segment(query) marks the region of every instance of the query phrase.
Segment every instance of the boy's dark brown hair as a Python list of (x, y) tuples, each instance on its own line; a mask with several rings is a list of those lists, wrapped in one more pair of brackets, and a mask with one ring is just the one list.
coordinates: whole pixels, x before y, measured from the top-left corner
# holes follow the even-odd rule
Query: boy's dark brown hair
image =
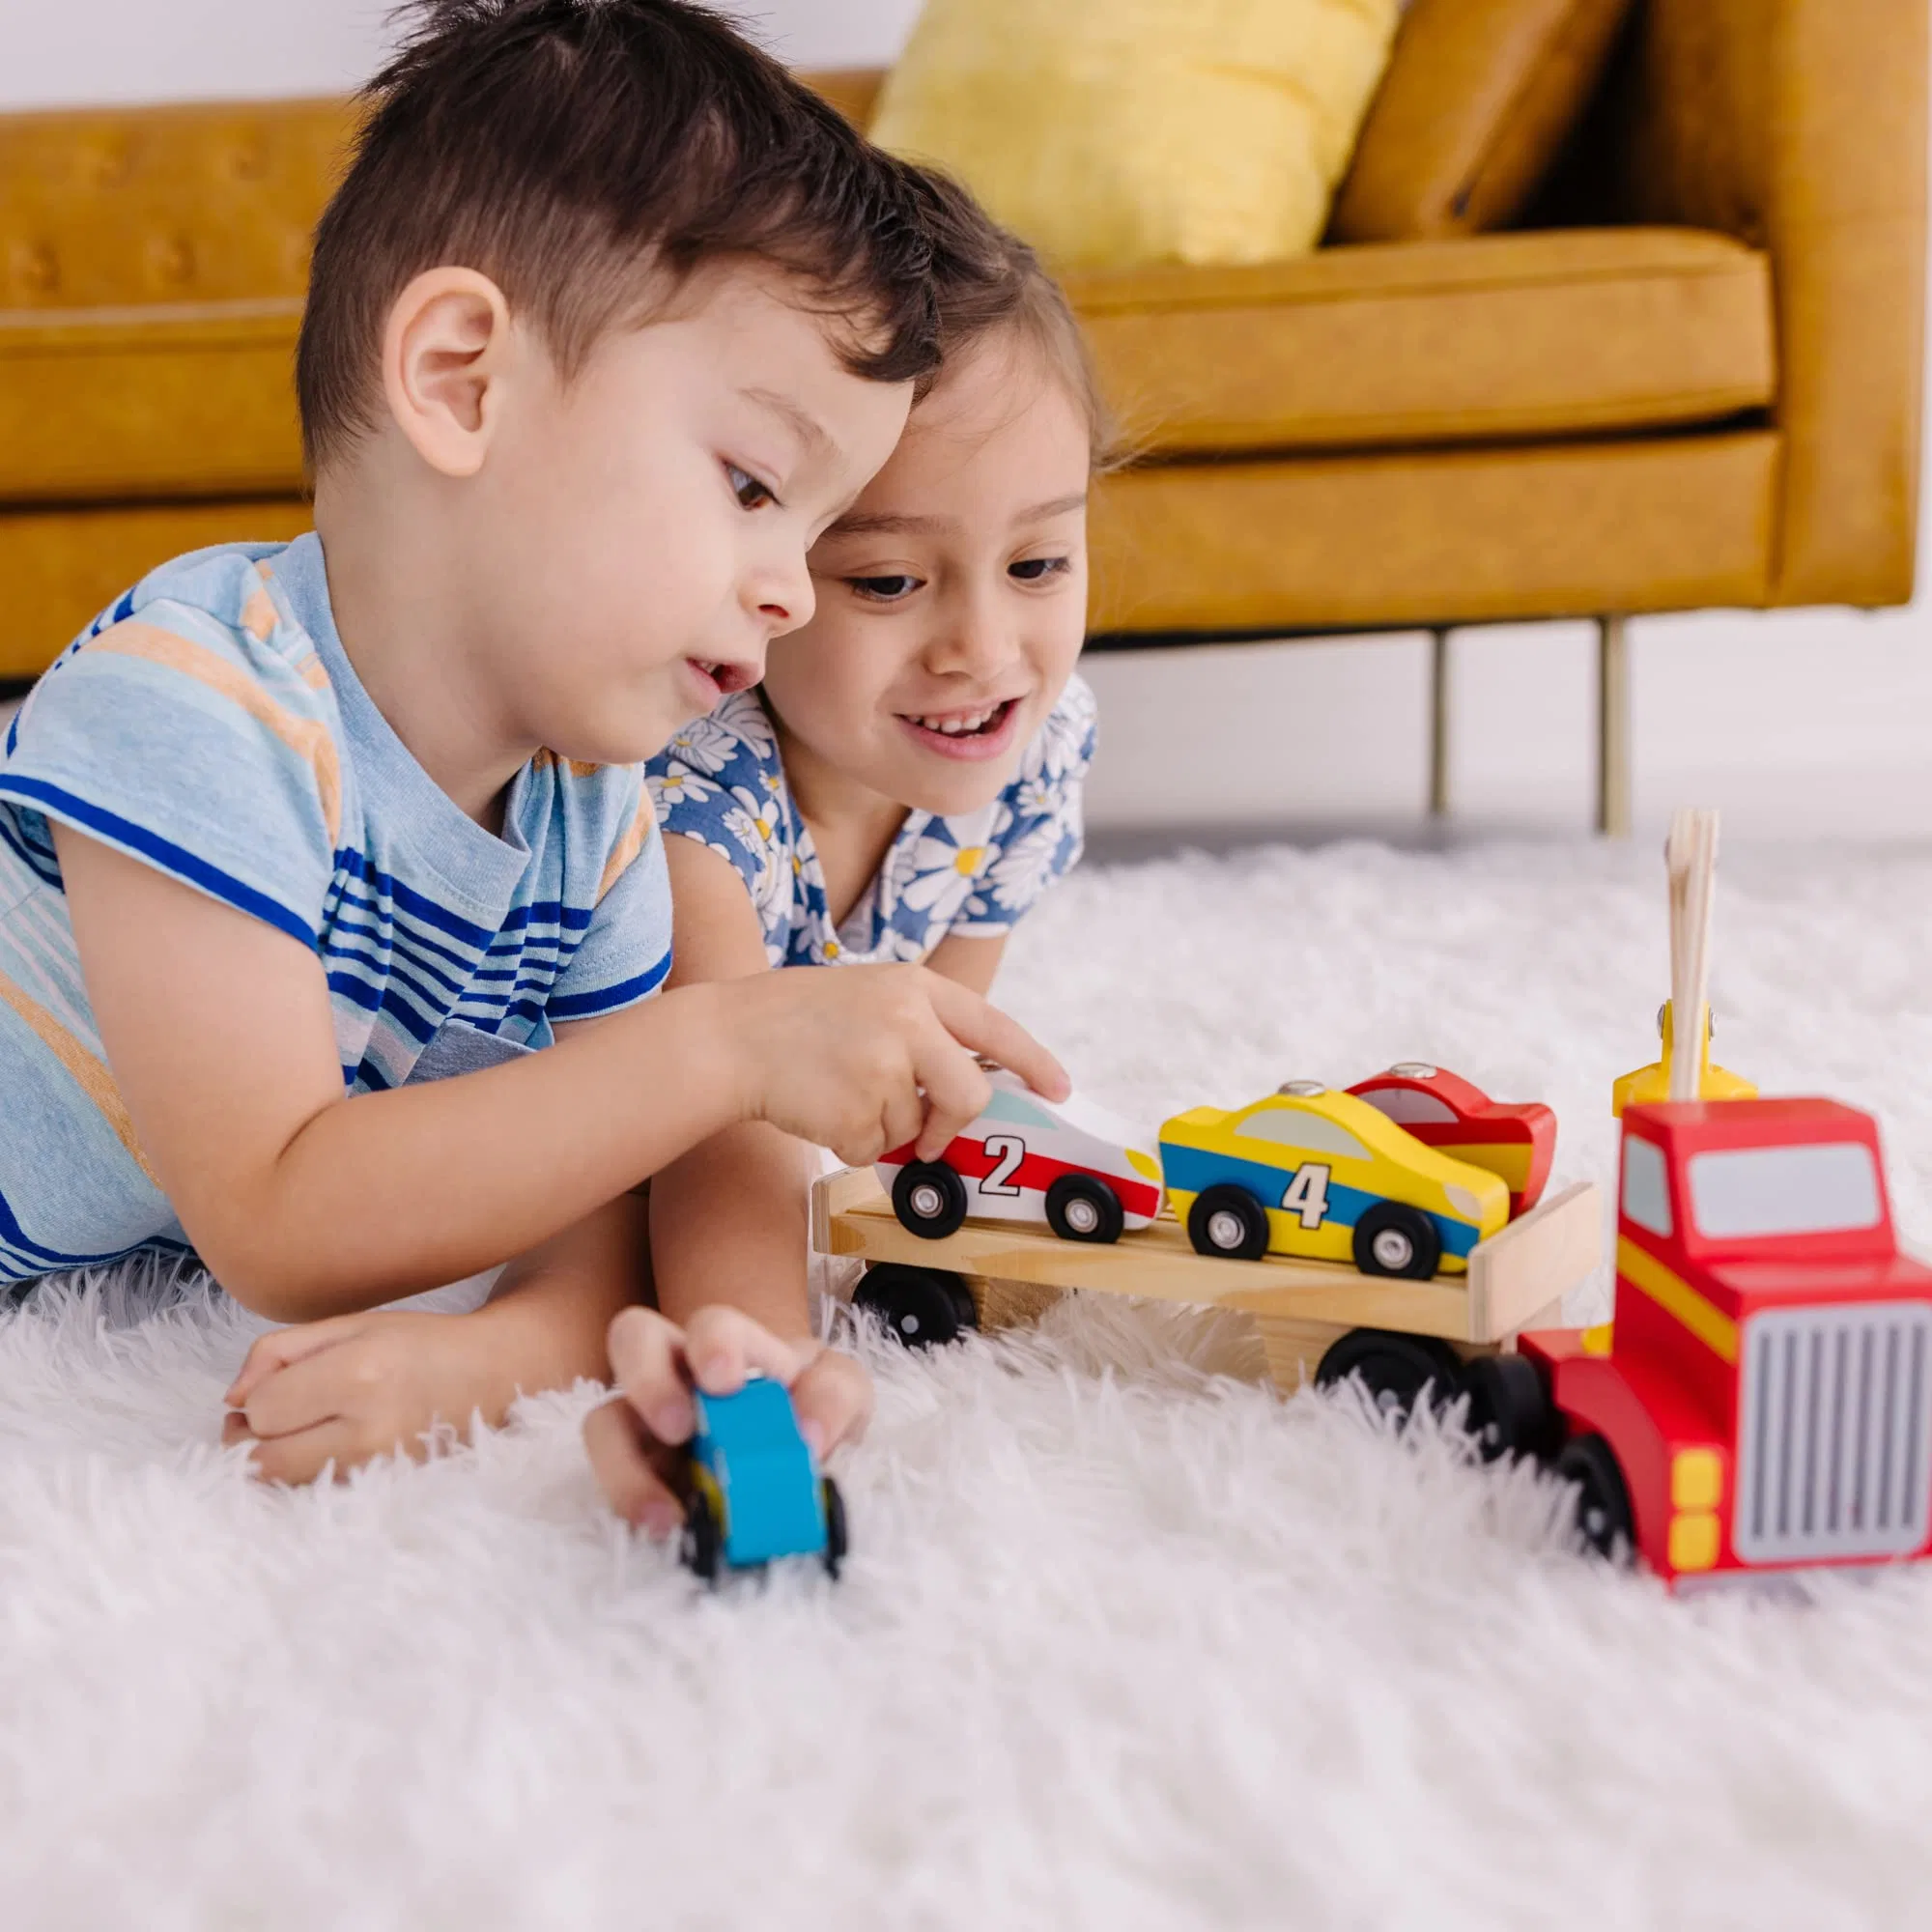
[(648, 312), (647, 302), (704, 262), (732, 255), (761, 259), (800, 277), (802, 299), (852, 325), (840, 355), (853, 373), (886, 382), (927, 379), (940, 360), (930, 240), (921, 214), (929, 193), (916, 171), (874, 149), (830, 107), (707, 9), (674, 0), (417, 0), (414, 31), (364, 92), (369, 112), (346, 176), (319, 221), (296, 365), (305, 456), (312, 470), (369, 427), (380, 339), (389, 307), (412, 276), (438, 265), (463, 265), (492, 277), (515, 311), (535, 321), (567, 379), (608, 328)]

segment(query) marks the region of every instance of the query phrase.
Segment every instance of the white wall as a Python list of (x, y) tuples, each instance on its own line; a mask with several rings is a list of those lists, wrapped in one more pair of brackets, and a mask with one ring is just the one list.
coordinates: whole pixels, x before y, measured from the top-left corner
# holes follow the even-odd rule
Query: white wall
[[(1851, 832), (1932, 840), (1932, 610), (1924, 598), (1906, 613), (1714, 613), (1634, 624), (1638, 816), (1655, 824), (1681, 799), (1723, 805), (1733, 833)], [(1281, 823), (1398, 830), (1418, 824), (1425, 789), (1427, 644), (1414, 638), (1135, 655), (1092, 661), (1103, 703), (1104, 745), (1091, 795), (1094, 823), (1105, 827)], [(346, 89), (372, 68), (384, 47), (388, 0), (0, 0), (0, 108), (75, 102), (314, 93)], [(1556, 830), (1588, 822), (1593, 673), (1587, 627), (1553, 625), (1468, 632), (1457, 639), (1452, 772), (1461, 824)], [(746, 23), (788, 61), (827, 65), (890, 61), (917, 11), (918, 0), (743, 0)]]
[[(298, 96), (346, 90), (371, 71), (387, 41), (391, 0), (0, 0), (0, 108), (164, 99)], [(919, 8), (912, 0), (713, 0), (740, 16), (755, 36), (791, 63), (832, 66), (891, 62)]]

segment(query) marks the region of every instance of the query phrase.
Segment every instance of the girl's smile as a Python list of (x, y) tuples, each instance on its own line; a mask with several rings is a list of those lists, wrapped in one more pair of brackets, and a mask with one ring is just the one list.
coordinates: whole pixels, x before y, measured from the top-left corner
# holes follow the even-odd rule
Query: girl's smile
[(1002, 758), (1012, 750), (1019, 721), (1025, 711), (1022, 695), (961, 709), (928, 712), (917, 715), (898, 712), (894, 714), (915, 743), (927, 753), (946, 758), (971, 762)]

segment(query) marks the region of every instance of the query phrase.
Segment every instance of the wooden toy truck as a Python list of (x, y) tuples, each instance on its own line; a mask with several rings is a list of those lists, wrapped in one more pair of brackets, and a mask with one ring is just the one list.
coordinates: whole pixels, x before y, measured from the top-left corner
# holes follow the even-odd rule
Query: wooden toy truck
[(1497, 1448), (1540, 1454), (1578, 1486), (1578, 1521), (1586, 1539), (1606, 1553), (1628, 1547), (1671, 1584), (1715, 1574), (1879, 1564), (1932, 1555), (1932, 1271), (1896, 1247), (1872, 1118), (1828, 1099), (1788, 1098), (1633, 1105), (1625, 1115), (1614, 1321), (1597, 1329), (1527, 1333), (1509, 1370), (1518, 1384), (1499, 1405)]
[(1034, 1318), (1067, 1290), (1094, 1291), (1240, 1310), (1255, 1317), (1274, 1383), (1289, 1393), (1310, 1377), (1326, 1383), (1357, 1373), (1385, 1406), (1406, 1407), (1432, 1382), (1439, 1400), (1469, 1391), (1474, 1427), (1487, 1426), (1494, 1361), (1521, 1329), (1553, 1320), (1563, 1295), (1585, 1280), (1601, 1257), (1601, 1200), (1593, 1183), (1575, 1184), (1475, 1246), (1466, 1274), (1416, 1280), (1365, 1275), (1344, 1263), (1271, 1257), (1247, 1262), (1197, 1254), (1170, 1213), (1108, 1245), (1065, 1241), (1039, 1226), (968, 1223), (938, 1241), (910, 1233), (899, 1222), (872, 1169), (848, 1169), (820, 1179), (812, 1190), (811, 1243), (820, 1254), (863, 1259), (867, 1268), (854, 1294), (855, 1305), (874, 1310), (898, 1338), (917, 1347), (948, 1342), (971, 1326), (996, 1327)]

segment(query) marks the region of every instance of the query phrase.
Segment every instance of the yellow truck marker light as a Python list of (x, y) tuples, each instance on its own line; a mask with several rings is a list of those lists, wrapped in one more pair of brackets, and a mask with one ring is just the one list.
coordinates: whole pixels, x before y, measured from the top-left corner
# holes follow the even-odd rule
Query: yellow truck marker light
[(1678, 1572), (1707, 1571), (1715, 1567), (1719, 1551), (1720, 1534), (1718, 1515), (1708, 1511), (1693, 1511), (1672, 1517), (1668, 1535), (1668, 1558), (1671, 1568)]
[(1707, 1446), (1679, 1451), (1671, 1461), (1671, 1500), (1674, 1510), (1716, 1510), (1720, 1502), (1722, 1487), (1722, 1463), (1718, 1451)]

